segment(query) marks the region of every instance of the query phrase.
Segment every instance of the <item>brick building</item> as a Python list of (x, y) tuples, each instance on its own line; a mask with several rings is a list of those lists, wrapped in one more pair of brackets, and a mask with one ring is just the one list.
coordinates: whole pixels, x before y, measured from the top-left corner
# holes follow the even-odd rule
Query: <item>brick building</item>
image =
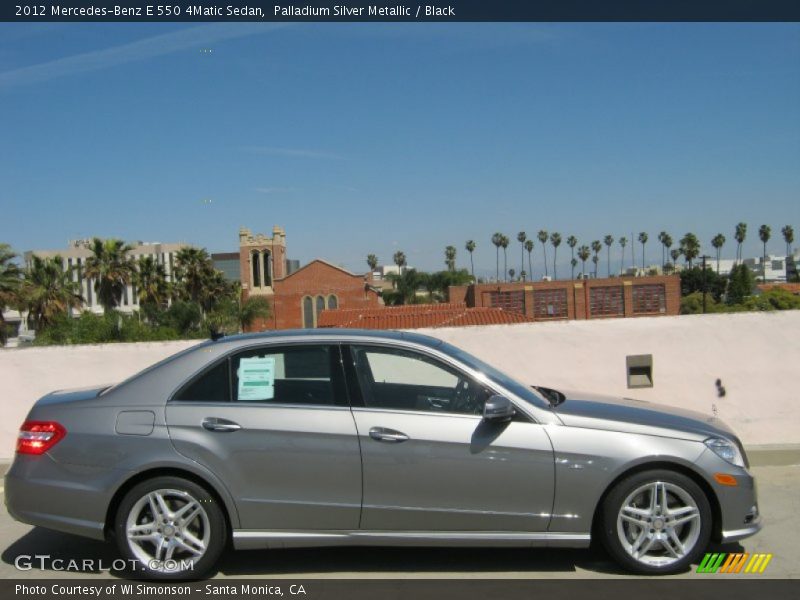
[(373, 308), (382, 306), (382, 301), (376, 289), (369, 284), (370, 275), (358, 275), (319, 259), (315, 260), (288, 274), (288, 262), (286, 258), (286, 235), (284, 229), (275, 226), (271, 238), (261, 234), (253, 235), (249, 229), (243, 228), (239, 232), (240, 250), (239, 255), (242, 292), (245, 298), (255, 295), (266, 297), (270, 302), (273, 314), (269, 319), (256, 321), (249, 331), (269, 329), (313, 328), (318, 326), (319, 317), (323, 310), (342, 308)]
[(649, 316), (678, 315), (680, 308), (680, 278), (676, 275), (669, 276), (627, 277), (556, 281), (499, 283), (452, 286), (448, 289), (450, 302), (463, 302), (470, 307), (486, 307), (501, 308), (524, 315), (534, 321)]

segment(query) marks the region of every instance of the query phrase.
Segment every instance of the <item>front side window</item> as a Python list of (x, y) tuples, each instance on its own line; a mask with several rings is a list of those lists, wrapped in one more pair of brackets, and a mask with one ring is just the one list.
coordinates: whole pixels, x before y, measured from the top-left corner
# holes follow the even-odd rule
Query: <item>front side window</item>
[(485, 400), (490, 394), (488, 389), (448, 366), (426, 355), (402, 349), (362, 346), (353, 346), (352, 352), (364, 403), (367, 408), (392, 409), (482, 415)]

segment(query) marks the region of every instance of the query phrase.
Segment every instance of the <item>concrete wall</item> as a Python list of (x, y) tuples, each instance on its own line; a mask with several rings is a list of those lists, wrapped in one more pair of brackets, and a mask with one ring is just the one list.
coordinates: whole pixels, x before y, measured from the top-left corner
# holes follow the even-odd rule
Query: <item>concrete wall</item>
[[(771, 313), (750, 313), (555, 322), (453, 329), (419, 330), (459, 346), (525, 382), (561, 389), (583, 390), (624, 396), (692, 409), (711, 415), (714, 404), (720, 417), (734, 427), (746, 445), (800, 443), (800, 310)], [(653, 354), (654, 388), (627, 389), (625, 356), (633, 354)], [(725, 398), (718, 398), (715, 382), (719, 377), (727, 392)]]
[[(426, 330), (420, 331), (452, 342), (525, 381), (562, 389), (580, 389), (643, 399), (694, 409), (710, 415), (715, 403), (720, 417), (732, 424), (747, 445), (800, 443), (800, 395), (797, 391), (800, 356), (800, 311), (558, 322)], [(34, 401), (51, 390), (116, 382), (173, 353), (198, 342), (196, 341), (0, 350), (0, 461), (12, 457), (17, 430)], [(625, 355), (652, 353), (654, 361), (654, 389), (626, 389)], [(717, 399), (715, 382), (720, 377), (728, 395)]]

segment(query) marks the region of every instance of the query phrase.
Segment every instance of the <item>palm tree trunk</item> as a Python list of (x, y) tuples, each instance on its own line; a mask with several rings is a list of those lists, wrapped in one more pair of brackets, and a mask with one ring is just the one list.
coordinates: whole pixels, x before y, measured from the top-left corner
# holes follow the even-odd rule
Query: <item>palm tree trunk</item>
[(471, 250), (470, 252), (471, 272), (471, 273), (473, 280), (475, 279), (474, 274), (474, 269), (473, 254)]
[(497, 246), (496, 249), (496, 280), (499, 281), (499, 246)]
[(557, 281), (557, 267), (556, 262), (557, 264), (557, 246), (555, 246), (554, 249), (554, 274), (553, 279)]
[(608, 246), (607, 249), (607, 275), (610, 279), (610, 246)]
[(532, 261), (531, 260), (531, 254), (529, 251), (529, 276), (531, 281), (533, 281)]
[(545, 269), (545, 276), (549, 275), (548, 274), (548, 270), (546, 254), (546, 246), (547, 245), (543, 244), (544, 263)]

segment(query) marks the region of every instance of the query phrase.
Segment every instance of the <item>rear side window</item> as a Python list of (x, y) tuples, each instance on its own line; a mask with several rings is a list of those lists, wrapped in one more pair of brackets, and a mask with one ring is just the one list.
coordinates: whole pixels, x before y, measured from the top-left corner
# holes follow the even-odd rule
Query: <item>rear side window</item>
[(231, 359), (232, 392), (234, 401), (310, 405), (333, 405), (346, 402), (339, 390), (339, 371), (338, 347), (326, 346), (290, 346), (288, 347), (251, 349), (234, 355)]
[(348, 405), (346, 390), (343, 381), (338, 346), (318, 345), (291, 346), (252, 348), (231, 355), (202, 373), (182, 388), (173, 399), (180, 401), (193, 401), (288, 404), (297, 405)]

